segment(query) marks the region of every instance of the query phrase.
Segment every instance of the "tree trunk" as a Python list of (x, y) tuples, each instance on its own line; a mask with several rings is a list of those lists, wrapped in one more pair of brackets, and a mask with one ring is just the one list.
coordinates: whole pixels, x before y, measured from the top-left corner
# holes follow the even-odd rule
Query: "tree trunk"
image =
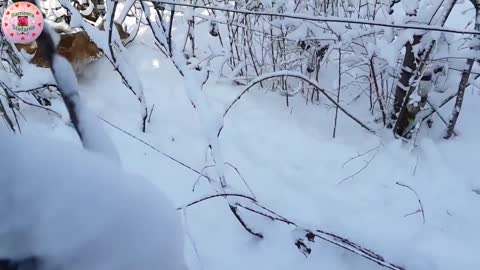
[(449, 121), (446, 134), (443, 138), (448, 139), (453, 135), (454, 131), (462, 106), (464, 98), (465, 91), (467, 87), (469, 84), (469, 80), (474, 61), (473, 59), (468, 59), (467, 62), (466, 66), (462, 73), (462, 75), (457, 94), (457, 96), (455, 104), (452, 115)]
[(395, 94), (394, 105), (394, 111), (391, 117), (397, 120), (394, 128), (394, 132), (402, 137), (404, 131), (407, 127), (409, 123), (408, 118), (408, 113), (406, 109), (406, 105), (409, 101), (409, 96), (411, 95), (412, 85), (416, 73), (418, 69), (418, 64), (420, 61), (419, 56), (422, 54), (416, 55), (414, 54), (413, 49), (414, 46), (420, 43), (422, 36), (418, 35), (414, 35), (413, 43), (408, 42), (406, 45), (406, 51), (405, 55), (400, 79), (397, 83)]
[[(465, 69), (463, 70), (461, 80), (459, 86), (456, 100), (454, 108), (448, 125), (446, 134), (443, 138), (447, 139), (451, 138), (454, 133), (454, 130), (460, 114), (464, 99), (465, 90), (469, 84), (469, 80), (472, 68), (474, 63), (474, 59), (468, 59), (466, 65)], [(470, 0), (474, 6), (476, 11), (475, 30), (478, 31), (480, 30), (480, 0)], [(478, 42), (479, 40), (477, 35), (474, 40), (476, 41), (475, 48), (477, 50), (479, 50), (478, 46), (479, 46)]]
[[(410, 101), (410, 97), (416, 89), (418, 83), (425, 68), (427, 67), (429, 59), (436, 41), (432, 41), (428, 48), (424, 48), (415, 56), (413, 52), (413, 47), (421, 42), (422, 36), (416, 35), (412, 44), (408, 43), (406, 46), (406, 54), (404, 60), (401, 77), (397, 84), (394, 105), (394, 111), (396, 115), (393, 115), (393, 119), (397, 118), (394, 128), (394, 133), (400, 136), (405, 136), (409, 133), (410, 129), (408, 129), (411, 121), (415, 121), (416, 116), (428, 99), (428, 92), (424, 93), (418, 93), (421, 97), (421, 103), (417, 106), (408, 106)], [(450, 14), (457, 0), (451, 0), (442, 4), (442, 5), (447, 7), (443, 13), (438, 16), (440, 16), (439, 25), (443, 26)], [(430, 19), (429, 25), (431, 23), (435, 16)], [(480, 0), (470, 0), (473, 1), (480, 1)]]

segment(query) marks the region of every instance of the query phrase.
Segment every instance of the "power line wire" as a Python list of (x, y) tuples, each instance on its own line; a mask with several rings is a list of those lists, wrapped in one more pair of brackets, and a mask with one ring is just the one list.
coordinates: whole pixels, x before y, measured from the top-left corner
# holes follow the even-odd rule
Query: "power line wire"
[(145, 1), (165, 4), (177, 6), (196, 8), (203, 9), (236, 13), (247, 15), (267, 16), (276, 17), (281, 17), (293, 19), (304, 20), (319, 22), (346, 23), (350, 24), (367, 25), (392, 28), (420, 30), (440, 32), (461, 34), (466, 35), (480, 35), (480, 31), (467, 30), (463, 30), (437, 26), (414, 24), (394, 24), (377, 22), (368, 20), (358, 19), (342, 18), (333, 16), (329, 17), (302, 15), (304, 14), (287, 13), (263, 12), (256, 11), (238, 10), (220, 7), (213, 7), (201, 5), (160, 0), (140, 0)]

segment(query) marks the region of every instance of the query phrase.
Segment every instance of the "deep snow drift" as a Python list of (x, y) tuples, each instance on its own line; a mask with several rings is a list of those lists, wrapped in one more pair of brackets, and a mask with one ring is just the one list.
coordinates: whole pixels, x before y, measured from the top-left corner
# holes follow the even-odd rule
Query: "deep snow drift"
[(2, 174), (0, 181), (0, 214), (2, 218), (0, 225), (0, 258), (23, 259), (33, 255), (41, 259), (41, 269), (126, 269), (160, 269), (187, 270), (184, 264), (183, 243), (184, 235), (178, 214), (171, 202), (158, 188), (143, 178), (122, 172), (118, 164), (100, 155), (85, 151), (69, 143), (52, 140), (42, 136), (14, 136), (2, 133), (0, 146), (0, 170)]

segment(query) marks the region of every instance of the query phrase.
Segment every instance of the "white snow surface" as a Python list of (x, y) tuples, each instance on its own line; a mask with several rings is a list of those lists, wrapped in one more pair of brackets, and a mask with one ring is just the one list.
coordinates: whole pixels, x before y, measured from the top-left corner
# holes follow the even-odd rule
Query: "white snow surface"
[[(301, 97), (290, 98), (290, 107), (285, 107), (285, 97), (253, 88), (234, 106), (225, 119), (220, 142), (224, 161), (236, 166), (250, 186), (260, 203), (307, 228), (320, 229), (341, 235), (382, 255), (387, 260), (411, 270), (466, 270), (480, 268), (479, 248), (480, 238), (480, 196), (473, 190), (480, 190), (477, 154), (480, 150), (478, 121), (480, 90), (472, 86), (468, 91), (457, 128), (460, 136), (448, 141), (441, 139), (442, 124), (426, 129), (416, 142), (416, 149), (389, 138), (388, 134), (370, 135), (345, 115), (339, 114), (336, 140), (331, 138), (335, 112), (324, 105), (307, 106)], [(191, 105), (185, 89), (185, 81), (168, 60), (153, 45), (153, 36), (144, 27), (124, 55), (135, 65), (145, 88), (145, 97), (149, 104), (156, 104), (145, 134), (138, 129), (138, 118), (141, 112), (136, 100), (124, 86), (107, 61), (103, 59), (90, 66), (85, 75), (79, 82), (80, 94), (94, 113), (199, 171), (207, 165), (206, 173), (214, 174), (215, 170), (206, 152), (208, 141), (200, 116)], [(293, 244), (296, 239), (291, 227), (243, 212), (246, 222), (256, 230), (264, 233), (264, 239), (255, 238), (246, 232), (231, 213), (224, 199), (218, 198), (206, 201), (187, 209), (185, 229), (191, 239), (185, 242), (185, 252), (189, 269), (222, 270), (226, 269), (299, 270), (329, 269), (342, 270), (367, 270), (382, 269), (377, 265), (320, 240), (311, 244), (312, 254), (306, 258)], [(213, 186), (201, 178), (193, 193), (192, 188), (197, 181), (197, 175), (129, 136), (108, 125), (103, 125), (115, 144), (126, 170), (141, 175), (166, 192), (176, 205), (183, 205), (200, 197), (214, 194)], [(44, 135), (80, 148), (80, 143), (73, 129), (56, 117), (36, 108), (23, 107), (22, 111), (30, 122), (20, 119), (24, 134)], [(212, 81), (206, 84), (203, 91), (212, 112), (223, 112), (244, 89)], [(39, 168), (26, 174), (64, 173), (64, 180), (74, 175), (69, 164), (80, 160), (73, 151), (64, 146), (61, 150), (73, 157), (58, 162), (54, 156), (45, 155), (40, 167), (26, 153), (23, 162)], [(235, 170), (225, 166), (225, 175), (232, 190), (249, 194)], [(126, 230), (133, 226), (150, 226), (125, 218), (118, 224), (106, 224), (105, 231)], [(34, 144), (28, 141), (15, 143), (19, 149), (42, 149), (49, 154), (48, 146), (35, 146), (44, 142), (42, 138)], [(406, 184), (417, 192), (424, 208), (425, 223), (420, 213), (409, 215), (420, 207), (413, 192), (395, 183)], [(326, 69), (320, 81), (328, 86), (337, 83)], [(11, 156), (2, 154), (2, 166), (8, 163), (20, 170), (21, 161), (12, 165)], [(54, 100), (52, 108), (66, 115), (66, 109), (60, 100)], [(350, 109), (356, 115), (368, 119), (367, 112), (352, 105)], [(113, 180), (101, 188), (107, 194), (118, 188)], [(60, 207), (64, 204), (59, 194), (51, 204)], [(440, 112), (445, 115), (451, 114), (451, 106), (445, 106)], [(450, 76), (459, 76), (460, 72), (450, 71)], [(89, 166), (93, 166), (100, 157), (96, 156)], [(121, 249), (121, 241), (111, 246)], [(64, 232), (67, 242), (71, 234)], [(45, 188), (33, 182), (38, 189)], [(85, 179), (87, 185), (92, 179)], [(144, 188), (146, 183), (138, 182)], [(385, 47), (385, 55), (390, 54)], [(88, 226), (84, 233), (88, 236)]]
[(63, 57), (57, 54), (55, 54), (53, 58), (53, 68), (57, 84), (62, 90), (64, 96), (74, 103), (73, 109), (77, 115), (78, 127), (80, 133), (82, 137), (82, 143), (86, 149), (95, 152), (100, 153), (109, 158), (119, 163), (120, 159), (114, 145), (112, 144), (111, 140), (105, 132), (99, 121), (100, 121), (95, 115), (91, 113), (89, 109), (85, 107), (83, 102), (78, 92), (79, 88), (77, 80), (71, 64)]
[(2, 173), (0, 196), (0, 214), (2, 218), (0, 225), (0, 258), (23, 259), (33, 255), (42, 259), (42, 269), (99, 269), (155, 269), (186, 270), (183, 256), (183, 234), (179, 217), (172, 203), (160, 189), (145, 179), (122, 171), (116, 164), (100, 155), (85, 151), (69, 143), (62, 142), (39, 136), (13, 136), (9, 134), (2, 134), (0, 169)]

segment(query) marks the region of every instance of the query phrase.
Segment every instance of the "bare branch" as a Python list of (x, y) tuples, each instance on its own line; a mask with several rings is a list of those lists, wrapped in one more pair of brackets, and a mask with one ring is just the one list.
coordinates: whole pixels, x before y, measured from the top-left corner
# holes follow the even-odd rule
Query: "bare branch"
[[(308, 78), (302, 74), (297, 72), (285, 71), (280, 71), (263, 75), (258, 77), (249, 84), (233, 102), (229, 105), (224, 113), (224, 118), (236, 103), (252, 88), (259, 83), (273, 78), (284, 77), (289, 77), (296, 78), (302, 80), (311, 86), (315, 88), (327, 98), (331, 102), (335, 105), (344, 113), (355, 122), (372, 134), (376, 133), (374, 130), (362, 122), (342, 106), (332, 97), (323, 89), (319, 85), (319, 83), (315, 81)], [(218, 130), (217, 136), (220, 136), (223, 127)]]
[(408, 185), (397, 182), (395, 183), (398, 185), (404, 187), (412, 191), (415, 195), (418, 201), (419, 205), (420, 208), (414, 212), (409, 214), (405, 215), (405, 217), (413, 214), (420, 213), (418, 212), (422, 213), (423, 224), (425, 224), (425, 215), (423, 205), (421, 201), (417, 192), (409, 186)]

